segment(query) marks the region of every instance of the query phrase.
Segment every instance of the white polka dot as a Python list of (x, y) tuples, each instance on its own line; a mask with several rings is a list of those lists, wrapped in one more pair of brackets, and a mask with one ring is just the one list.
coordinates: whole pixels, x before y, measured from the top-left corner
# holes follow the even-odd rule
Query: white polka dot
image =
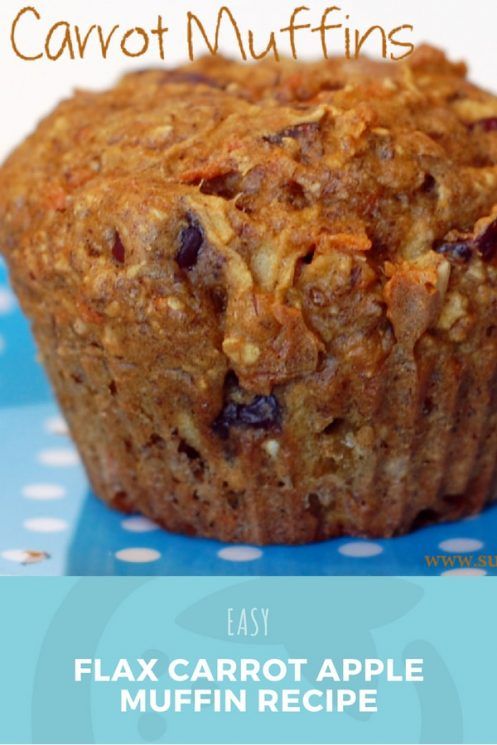
[(12, 549), (10, 550), (6, 550), (1, 553), (2, 558), (9, 561), (19, 563), (23, 563), (29, 554), (25, 550), (17, 549)]
[(14, 309), (15, 305), (15, 300), (13, 294), (6, 288), (0, 286), (0, 315), (4, 315), (10, 312)]
[(261, 558), (263, 554), (261, 550), (255, 547), (247, 546), (228, 546), (218, 551), (218, 557), (225, 560), (235, 562), (244, 562), (253, 561)]
[(66, 493), (65, 488), (57, 484), (43, 483), (32, 483), (34, 484), (29, 484), (23, 487), (22, 492), (23, 496), (29, 499), (38, 500), (54, 500), (63, 498)]
[(383, 552), (383, 548), (378, 544), (372, 542), (362, 541), (354, 541), (342, 545), (338, 548), (339, 553), (345, 556), (353, 558), (366, 558), (376, 556)]
[(158, 530), (157, 524), (145, 517), (141, 516), (134, 516), (122, 520), (121, 525), (126, 531), (137, 533), (145, 533), (154, 531)]
[(60, 416), (56, 416), (50, 418), (46, 420), (44, 425), (47, 432), (51, 434), (58, 435), (68, 435), (68, 427), (66, 421)]
[(6, 343), (4, 338), (0, 335), (0, 354), (1, 354), (5, 351), (6, 347)]
[(460, 553), (477, 551), (483, 547), (483, 542), (475, 539), (457, 538), (453, 539), (450, 539), (443, 541), (439, 544), (439, 548), (444, 551), (452, 553)]
[(458, 569), (453, 569), (442, 572), (442, 576), (483, 576), (487, 574), (486, 570), (475, 568), (456, 568)]
[(23, 525), (26, 530), (39, 533), (56, 533), (65, 531), (68, 527), (68, 523), (64, 520), (52, 517), (42, 517), (38, 518), (31, 518), (24, 521)]
[(33, 551), (22, 549), (13, 549), (9, 550), (6, 550), (1, 553), (2, 558), (11, 562), (23, 564), (35, 564), (50, 558), (48, 553), (41, 551)]
[(157, 561), (161, 558), (160, 552), (149, 548), (127, 548), (116, 552), (115, 557), (121, 561), (132, 563), (145, 563)]
[(79, 463), (79, 457), (75, 449), (71, 448), (52, 448), (41, 451), (38, 455), (39, 462), (43, 465), (53, 467), (65, 467), (74, 466)]

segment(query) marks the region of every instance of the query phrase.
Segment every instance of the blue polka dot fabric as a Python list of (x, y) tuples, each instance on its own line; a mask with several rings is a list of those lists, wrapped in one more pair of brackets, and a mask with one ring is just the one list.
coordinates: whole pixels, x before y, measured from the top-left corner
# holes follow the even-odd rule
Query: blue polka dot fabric
[(0, 573), (6, 575), (403, 575), (459, 575), (476, 576), (497, 574), (497, 507), (488, 508), (482, 515), (455, 523), (425, 528), (405, 537), (375, 541), (343, 538), (301, 547), (263, 547), (225, 545), (217, 542), (168, 534), (143, 516), (124, 516), (107, 508), (91, 492), (83, 469), (41, 367), (36, 360), (36, 352), (28, 326), (9, 287), (5, 264), (0, 263)]

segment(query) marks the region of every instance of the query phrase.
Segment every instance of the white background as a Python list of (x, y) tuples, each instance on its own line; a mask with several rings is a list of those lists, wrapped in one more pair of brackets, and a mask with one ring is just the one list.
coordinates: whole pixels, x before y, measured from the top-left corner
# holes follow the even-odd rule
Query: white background
[[(35, 126), (36, 122), (75, 87), (101, 88), (111, 85), (123, 70), (161, 64), (171, 65), (184, 60), (187, 48), (184, 18), (188, 10), (198, 13), (208, 29), (223, 2), (217, 0), (60, 0), (0, 0), (0, 159)], [(324, 8), (334, 4), (340, 6), (343, 15), (350, 14), (349, 26), (363, 30), (377, 23), (389, 29), (404, 23), (414, 24), (413, 42), (428, 41), (445, 49), (452, 58), (466, 60), (469, 64), (472, 78), (484, 86), (497, 91), (497, 0), (344, 0), (226, 0), (242, 30), (253, 29), (260, 37), (260, 47), (269, 32), (287, 25), (292, 9), (305, 4), (311, 9), (308, 19), (317, 25)], [(163, 16), (165, 25), (172, 29), (166, 38), (166, 62), (162, 63), (154, 52), (136, 61), (123, 57), (119, 50), (119, 34), (106, 62), (97, 54), (97, 46), (89, 46), (87, 59), (74, 61), (66, 58), (56, 61), (22, 62), (11, 49), (10, 34), (12, 20), (25, 5), (34, 5), (42, 17), (40, 22), (27, 15), (19, 36), (27, 53), (35, 54), (42, 48), (47, 31), (55, 22), (63, 20), (88, 28), (93, 23), (100, 24), (109, 31), (116, 23), (122, 27), (121, 36), (127, 29), (138, 25), (148, 29), (154, 27), (159, 13)], [(303, 33), (299, 38), (299, 56), (319, 56), (318, 35)], [(229, 33), (223, 32), (224, 51), (229, 52)], [(337, 51), (342, 51), (341, 40)]]

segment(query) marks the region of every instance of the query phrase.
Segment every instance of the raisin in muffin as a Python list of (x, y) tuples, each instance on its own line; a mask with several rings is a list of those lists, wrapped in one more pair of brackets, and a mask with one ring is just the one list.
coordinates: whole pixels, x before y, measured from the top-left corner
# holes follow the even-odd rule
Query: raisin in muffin
[(0, 173), (0, 239), (22, 307), (31, 320), (41, 354), (97, 495), (125, 512), (139, 510), (170, 530), (252, 543), (300, 543), (337, 535), (392, 536), (427, 522), (458, 518), (478, 511), (493, 498), (497, 447), (497, 99), (468, 82), (463, 64), (451, 64), (441, 52), (424, 47), (402, 65), (338, 59), (317, 63), (263, 62), (250, 66), (213, 57), (173, 71), (153, 70), (129, 75), (107, 93), (80, 92), (60, 105), (7, 161)]

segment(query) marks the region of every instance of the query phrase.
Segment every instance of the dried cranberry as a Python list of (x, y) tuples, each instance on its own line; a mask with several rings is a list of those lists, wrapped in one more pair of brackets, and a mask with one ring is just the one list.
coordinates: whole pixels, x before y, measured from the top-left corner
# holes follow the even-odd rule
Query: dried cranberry
[(473, 252), (471, 242), (462, 240), (458, 241), (446, 242), (436, 246), (434, 250), (438, 253), (454, 261), (461, 263), (467, 263), (471, 258)]
[(484, 232), (480, 236), (475, 239), (475, 244), (484, 261), (489, 261), (494, 257), (497, 250), (497, 220), (495, 220), (489, 224)]
[(263, 136), (263, 140), (271, 144), (281, 144), (282, 140), (285, 135), (282, 133), (274, 133), (276, 134), (265, 135)]
[(297, 139), (302, 136), (305, 137), (317, 133), (319, 130), (319, 122), (307, 122), (288, 127), (277, 133), (264, 136), (263, 139), (272, 144), (280, 144), (286, 138)]
[(231, 401), (230, 403), (226, 404), (221, 412), (211, 425), (213, 430), (221, 439), (227, 439), (229, 435), (229, 427), (238, 422), (238, 413), (239, 405)]
[(497, 131), (497, 117), (487, 117), (489, 118), (484, 118), (472, 123), (471, 125), (471, 129), (475, 129), (477, 128), (481, 129), (485, 132), (492, 132)]
[(266, 429), (276, 426), (279, 426), (281, 417), (280, 407), (278, 401), (274, 395), (267, 396), (256, 396), (250, 404), (242, 405), (239, 408), (239, 420), (242, 425), (253, 427), (258, 427)]
[(125, 260), (125, 248), (123, 243), (118, 232), (116, 232), (113, 246), (112, 251), (112, 255), (117, 262), (122, 264)]
[(198, 255), (203, 243), (204, 237), (202, 232), (199, 226), (193, 222), (189, 222), (188, 226), (181, 231), (180, 238), (180, 246), (176, 256), (176, 261), (180, 268), (188, 270), (192, 268), (197, 263)]
[(242, 426), (253, 428), (267, 429), (280, 427), (281, 421), (281, 411), (279, 403), (274, 395), (267, 396), (257, 396), (248, 404), (237, 404), (231, 401), (225, 405), (222, 411), (213, 423), (212, 427), (216, 434), (225, 440), (228, 436), (230, 426)]

